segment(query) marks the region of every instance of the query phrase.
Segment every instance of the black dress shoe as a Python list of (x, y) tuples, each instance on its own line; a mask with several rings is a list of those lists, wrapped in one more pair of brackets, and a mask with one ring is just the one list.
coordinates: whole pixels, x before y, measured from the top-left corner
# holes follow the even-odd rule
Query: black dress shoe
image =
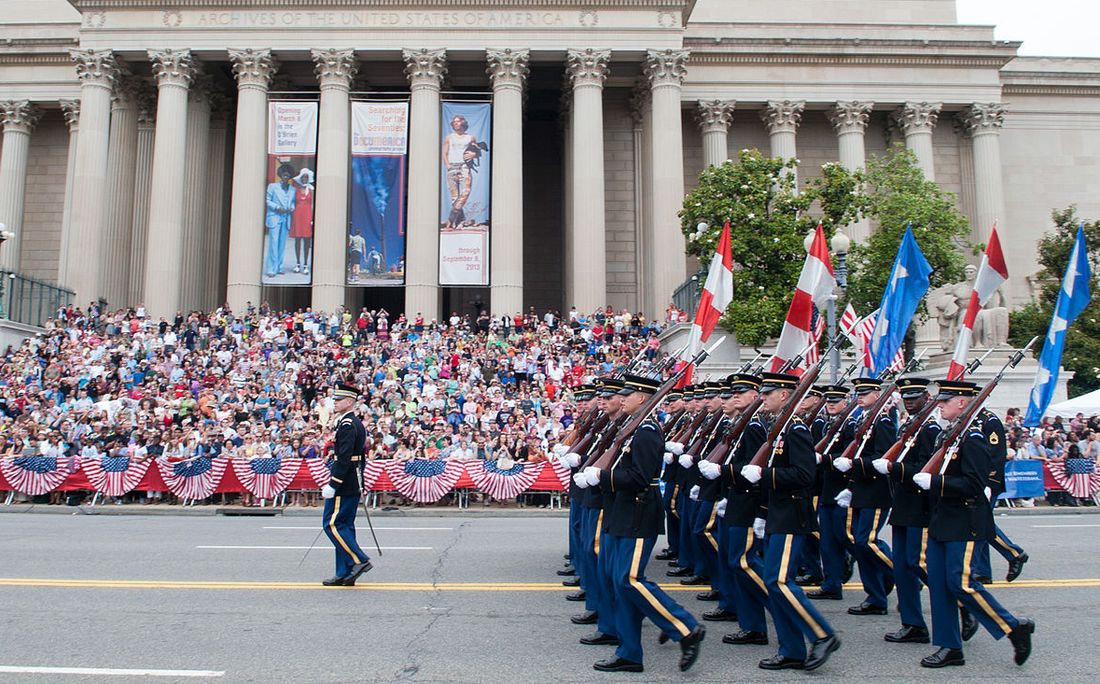
[(927, 628), (923, 628), (907, 625), (903, 625), (899, 630), (885, 634), (883, 640), (893, 643), (918, 643), (925, 644), (930, 643), (930, 637)]
[(854, 557), (848, 554), (846, 557), (844, 570), (842, 574), (842, 583), (848, 583), (851, 579), (854, 573), (855, 561)]
[(710, 585), (710, 578), (696, 575), (693, 575), (680, 580), (681, 585), (695, 586), (704, 585)]
[(580, 578), (575, 576), (568, 579), (562, 581), (562, 586), (569, 587), (576, 587), (580, 586)]
[(664, 561), (674, 560), (677, 558), (677, 554), (672, 553), (666, 549), (655, 556), (655, 560)]
[(573, 615), (570, 619), (573, 624), (584, 625), (595, 624), (598, 620), (598, 613), (595, 611), (586, 611), (577, 615)]
[(344, 577), (334, 576), (330, 578), (322, 581), (323, 586), (344, 586)]
[(596, 632), (588, 636), (580, 638), (579, 643), (586, 645), (612, 645), (617, 646), (621, 644), (620, 639), (616, 636), (600, 632)]
[(568, 566), (565, 568), (557, 571), (557, 575), (565, 577), (572, 576), (576, 574), (575, 568)]
[(662, 631), (658, 638), (658, 644), (662, 645), (666, 643), (671, 639), (670, 635), (666, 632)]
[(804, 669), (804, 664), (802, 660), (778, 655), (759, 661), (758, 667), (767, 670), (774, 670), (793, 669), (800, 670)]
[(357, 579), (363, 574), (370, 571), (373, 567), (373, 566), (369, 560), (353, 565), (348, 574), (343, 578), (345, 586), (354, 586)]
[(842, 595), (840, 592), (836, 592), (820, 589), (805, 592), (806, 596), (811, 599), (822, 600), (842, 600)]
[(612, 658), (614, 659), (603, 660), (596, 663), (593, 666), (595, 670), (606, 672), (644, 672), (643, 664), (619, 658)]
[(1022, 553), (1017, 557), (1009, 561), (1009, 568), (1006, 577), (1006, 582), (1011, 582), (1018, 578), (1022, 572), (1024, 564), (1030, 559), (1026, 553)]
[(835, 634), (814, 641), (809, 653), (804, 663), (804, 669), (808, 671), (813, 671), (825, 664), (831, 654), (840, 648), (840, 641)]
[(979, 621), (964, 607), (960, 607), (961, 629), (961, 636), (963, 641), (968, 641), (977, 633), (979, 626)]
[(688, 577), (694, 575), (692, 568), (681, 567), (676, 569), (667, 571), (665, 576), (674, 577)]
[(876, 606), (867, 602), (863, 602), (858, 606), (848, 608), (847, 613), (854, 615), (885, 615), (889, 612), (886, 607)]
[(963, 652), (959, 650), (947, 648), (941, 648), (936, 652), (921, 659), (920, 666), (928, 668), (940, 668), (948, 666), (960, 666), (965, 665), (965, 660)]
[(796, 578), (795, 581), (796, 585), (801, 586), (820, 586), (823, 580), (822, 577), (810, 575), (803, 575)]
[(696, 595), (696, 599), (700, 601), (718, 601), (720, 598), (720, 593), (717, 591), (712, 589), (712, 590), (701, 592)]
[(736, 612), (721, 608), (716, 609), (704, 612), (702, 616), (705, 621), (727, 621), (734, 622), (738, 620)]
[(983, 576), (975, 575), (971, 577), (975, 581), (983, 585), (991, 584), (993, 580), (988, 576)]
[(582, 591), (575, 592), (566, 596), (566, 600), (576, 602), (585, 601), (586, 597), (586, 592), (582, 590)]
[(565, 554), (563, 554), (563, 559), (567, 561), (570, 561), (571, 559), (571, 555), (567, 553)]
[(1011, 631), (1008, 635), (1014, 649), (1014, 662), (1018, 665), (1023, 665), (1030, 655), (1032, 648), (1032, 635), (1035, 630), (1035, 623), (1031, 619), (1025, 618), (1019, 619), (1017, 627)]
[(679, 671), (684, 672), (691, 668), (698, 657), (700, 651), (701, 643), (704, 639), (706, 630), (702, 625), (697, 625), (690, 634), (682, 638), (679, 643), (681, 650), (681, 656), (679, 662)]
[(894, 581), (892, 577), (884, 578), (883, 582), (884, 586), (884, 591), (885, 595), (889, 595), (892, 591), (894, 587)]
[(721, 642), (734, 645), (767, 645), (769, 641), (767, 633), (742, 630), (735, 633), (724, 635)]

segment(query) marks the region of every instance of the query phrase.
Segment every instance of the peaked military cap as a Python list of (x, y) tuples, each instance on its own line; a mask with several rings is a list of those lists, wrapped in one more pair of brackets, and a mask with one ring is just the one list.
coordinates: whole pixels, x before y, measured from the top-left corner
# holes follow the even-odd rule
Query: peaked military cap
[(873, 377), (858, 377), (853, 383), (853, 385), (857, 395), (861, 395), (881, 390), (882, 382), (880, 379)]
[(842, 384), (827, 385), (824, 390), (824, 396), (826, 401), (830, 403), (835, 403), (846, 400), (849, 396), (850, 392), (849, 388)]
[(625, 374), (621, 382), (623, 387), (618, 394), (627, 395), (636, 392), (644, 392), (648, 394), (654, 394), (660, 386), (660, 381), (643, 376)]
[(914, 399), (918, 398), (927, 392), (930, 381), (929, 379), (916, 377), (904, 378), (898, 381), (897, 388), (903, 399)]
[(352, 385), (344, 383), (337, 383), (333, 393), (335, 399), (343, 398), (358, 399), (360, 394), (358, 389)]
[(608, 377), (600, 379), (599, 383), (598, 394), (605, 397), (614, 395), (623, 389), (624, 385), (621, 379)]
[(799, 381), (798, 376), (785, 373), (778, 373), (764, 372), (761, 377), (762, 381), (759, 392), (766, 393), (774, 390), (783, 389), (794, 389)]
[(819, 398), (824, 397), (824, 393), (827, 386), (821, 385), (813, 385), (808, 391), (806, 395), (807, 398)]
[(980, 389), (977, 383), (961, 380), (949, 380), (946, 379), (938, 381), (939, 392), (936, 400), (944, 400), (959, 396), (966, 397), (973, 397), (979, 394)]
[(759, 390), (761, 383), (761, 378), (755, 375), (747, 373), (736, 373), (728, 376), (727, 379), (733, 393), (742, 393), (748, 391), (752, 391)]

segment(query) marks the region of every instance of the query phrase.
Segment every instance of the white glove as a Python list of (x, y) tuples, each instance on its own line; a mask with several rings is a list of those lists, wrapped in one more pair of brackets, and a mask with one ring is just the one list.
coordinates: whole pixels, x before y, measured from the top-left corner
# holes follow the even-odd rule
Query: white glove
[(694, 501), (698, 501), (698, 497), (700, 492), (700, 487), (697, 485), (692, 487), (689, 494), (690, 499)]
[(750, 464), (744, 466), (741, 471), (742, 477), (751, 483), (755, 484), (762, 479), (762, 467)]
[(883, 475), (887, 475), (889, 471), (890, 467), (890, 462), (882, 458), (872, 460), (872, 464), (876, 471), (877, 471)]
[(711, 480), (717, 479), (721, 473), (721, 466), (706, 460), (704, 460), (699, 462), (699, 468), (700, 472), (706, 479)]
[(600, 469), (594, 466), (589, 466), (584, 469), (583, 472), (587, 481), (590, 486), (595, 486), (599, 484), (600, 478)]
[(570, 446), (562, 444), (555, 444), (552, 449), (552, 453), (560, 457), (568, 452)]
[(578, 487), (583, 489), (588, 487), (588, 482), (583, 472), (578, 472), (573, 474), (573, 481)]
[(727, 499), (724, 498), (716, 502), (715, 507), (716, 513), (718, 517), (724, 517), (726, 511), (727, 505)]
[(690, 469), (693, 465), (692, 457), (688, 454), (681, 454), (679, 457), (679, 462), (682, 467)]
[(839, 457), (833, 461), (834, 468), (840, 472), (845, 473), (852, 469), (853, 464), (852, 460), (844, 457)]
[(663, 457), (664, 463), (669, 465), (673, 463), (675, 459), (675, 455), (669, 451), (665, 451)]
[(837, 505), (843, 508), (848, 508), (850, 505), (852, 497), (852, 493), (849, 489), (845, 489), (838, 494), (835, 498)]
[(931, 486), (932, 474), (920, 472), (914, 475), (913, 478), (913, 482), (922, 489), (929, 490)]
[(992, 495), (991, 490), (989, 487), (985, 487), (983, 491), (985, 497), (988, 501), (992, 501)]
[(335, 497), (335, 489), (330, 485), (325, 485), (322, 489), (322, 495), (323, 499), (331, 499)]
[(821, 453), (815, 451), (815, 458), (816, 464), (820, 465), (823, 459), (823, 457)]
[(574, 452), (570, 452), (565, 455), (563, 459), (567, 466), (571, 468), (577, 468), (580, 464), (581, 460), (581, 456)]
[(682, 455), (684, 446), (682, 443), (671, 441), (666, 441), (665, 445), (665, 449), (670, 452), (677, 456)]
[(756, 537), (761, 539), (765, 536), (766, 520), (762, 518), (755, 518), (753, 522), (753, 532)]

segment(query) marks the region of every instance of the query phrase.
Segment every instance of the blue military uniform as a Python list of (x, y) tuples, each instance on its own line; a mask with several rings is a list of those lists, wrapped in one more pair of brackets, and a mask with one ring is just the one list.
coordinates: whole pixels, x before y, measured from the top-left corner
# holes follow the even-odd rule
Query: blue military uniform
[[(335, 496), (324, 500), (322, 520), (324, 532), (334, 546), (336, 573), (332, 579), (325, 581), (327, 585), (352, 585), (360, 574), (370, 569), (369, 558), (356, 542), (355, 521), (361, 494), (361, 474), (364, 463), (366, 431), (358, 417), (350, 411), (337, 420), (334, 453), (329, 484), (335, 491)], [(358, 397), (356, 388), (340, 384), (335, 391), (337, 397)]]
[[(854, 539), (851, 544), (848, 539), (848, 530), (850, 509), (837, 504), (836, 497), (849, 486), (849, 476), (833, 467), (833, 459), (840, 456), (853, 439), (859, 418), (858, 408), (839, 429), (836, 438), (822, 459), (821, 471), (821, 488), (817, 511), (819, 523), (820, 553), (822, 564), (822, 581), (819, 590), (807, 594), (812, 598), (841, 599), (842, 595), (843, 580), (847, 553), (850, 549), (854, 551)], [(837, 403), (849, 400), (849, 389), (842, 385), (834, 385), (825, 389), (826, 402)], [(831, 418), (830, 422), (841, 418)]]
[[(990, 447), (992, 460), (989, 476), (989, 486), (991, 490), (990, 505), (994, 507), (998, 497), (1005, 491), (1004, 474), (1007, 457), (1007, 437), (1003, 423), (993, 412), (983, 409), (974, 425), (981, 430)], [(1027, 555), (1021, 547), (1016, 544), (994, 523), (993, 535), (988, 544), (980, 544), (976, 551), (976, 564), (975, 573), (981, 578), (991, 578), (990, 546), (996, 549), (1010, 564), (1010, 571), (1007, 578), (1010, 582), (1018, 576), (1023, 564), (1027, 559)]]
[[(679, 532), (680, 518), (676, 503), (678, 492), (679, 463), (673, 455), (669, 454), (665, 458), (665, 464), (661, 476), (664, 487), (662, 494), (662, 503), (666, 518), (666, 527), (667, 549), (658, 559), (669, 560), (677, 560), (680, 553), (680, 536)], [(666, 434), (672, 434), (683, 426), (692, 417), (685, 411), (681, 411), (674, 415), (670, 415), (666, 420), (663, 430)], [(674, 390), (665, 398), (670, 402), (683, 398), (683, 392)]]

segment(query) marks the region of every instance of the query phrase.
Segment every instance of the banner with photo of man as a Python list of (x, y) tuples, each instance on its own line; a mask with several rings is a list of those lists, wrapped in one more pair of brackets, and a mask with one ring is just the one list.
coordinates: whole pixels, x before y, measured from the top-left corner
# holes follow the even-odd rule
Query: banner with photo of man
[(269, 105), (269, 132), (265, 205), (262, 284), (270, 286), (307, 286), (311, 284), (313, 231), (318, 115), (318, 102), (272, 101)]
[(407, 101), (399, 102), (352, 102), (352, 125), (350, 191), (350, 211), (347, 241), (346, 284), (350, 286), (398, 286), (404, 284), (405, 256), (407, 153), (409, 106)]
[(489, 286), (489, 233), (491, 222), (491, 129), (492, 105), (486, 102), (451, 102), (442, 102), (441, 157), (442, 166), (440, 200), (439, 283), (446, 286)]

